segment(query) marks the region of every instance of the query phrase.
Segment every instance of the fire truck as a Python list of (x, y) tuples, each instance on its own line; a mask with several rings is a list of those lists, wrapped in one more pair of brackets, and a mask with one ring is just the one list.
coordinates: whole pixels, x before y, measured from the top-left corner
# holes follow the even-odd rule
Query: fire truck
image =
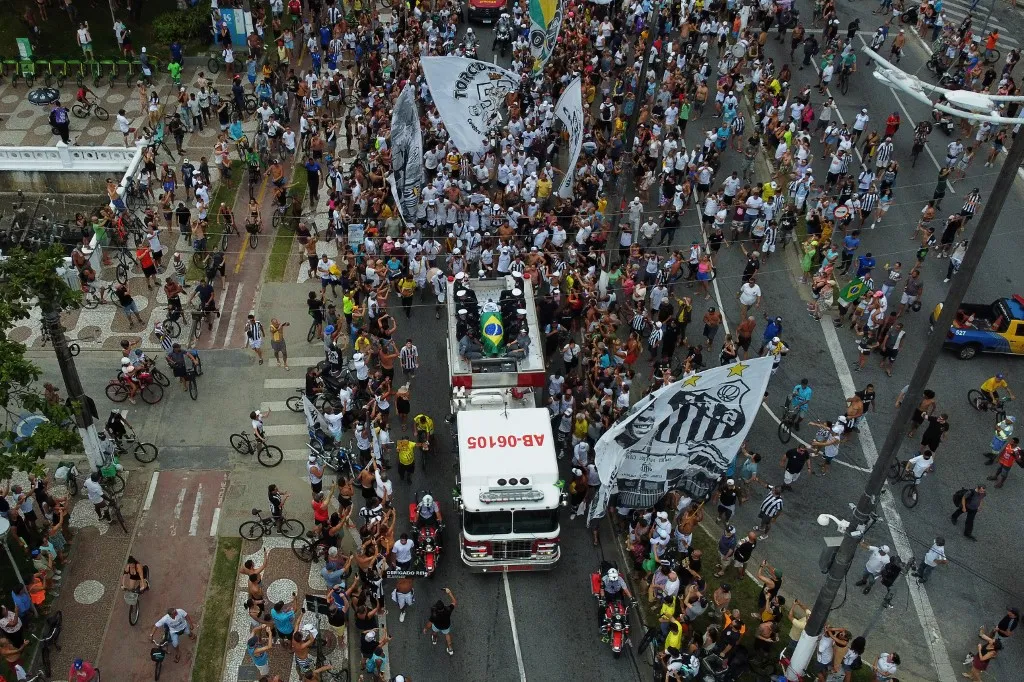
[[(448, 282), (448, 349), (452, 394), (450, 419), (458, 455), (455, 505), (460, 515), (460, 553), (463, 561), (475, 573), (553, 569), (560, 557), (560, 509), (566, 502), (561, 486), (553, 432), (548, 410), (536, 406), (545, 378), (543, 349), (531, 284), (518, 277), (508, 276), (495, 279), (470, 279), (464, 277)], [(470, 349), (459, 342), (468, 335), (474, 339)]]

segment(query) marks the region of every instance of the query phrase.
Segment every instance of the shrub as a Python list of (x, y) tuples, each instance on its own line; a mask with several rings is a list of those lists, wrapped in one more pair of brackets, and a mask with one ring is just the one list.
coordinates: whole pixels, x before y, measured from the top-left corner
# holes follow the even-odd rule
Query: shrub
[(209, 36), (211, 23), (210, 4), (204, 1), (189, 9), (169, 11), (155, 17), (152, 23), (153, 33), (158, 42), (168, 45), (177, 40), (183, 43)]

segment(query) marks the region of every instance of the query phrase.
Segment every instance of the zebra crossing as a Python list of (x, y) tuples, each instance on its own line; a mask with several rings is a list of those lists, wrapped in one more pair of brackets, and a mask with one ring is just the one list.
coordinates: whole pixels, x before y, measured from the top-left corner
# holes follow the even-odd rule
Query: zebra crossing
[(305, 386), (305, 368), (323, 361), (322, 355), (309, 357), (291, 357), (288, 361), (293, 370), (285, 376), (264, 379), (259, 408), (263, 413), (270, 412), (264, 428), (269, 442), (282, 448), (284, 460), (297, 461), (304, 461), (308, 455), (307, 443), (309, 439), (304, 413), (291, 411), (288, 407), (288, 398), (298, 395), (297, 391)]
[(997, 47), (1002, 50), (1005, 56), (1006, 50), (1020, 46), (1020, 41), (1010, 36), (1011, 28), (1008, 24), (1001, 23), (1000, 9), (1002, 11), (1003, 0), (996, 0), (998, 5), (986, 24), (985, 18), (988, 11), (988, 5), (991, 0), (981, 0), (972, 11), (972, 3), (964, 0), (943, 0), (943, 11), (947, 16), (947, 20), (958, 26), (970, 12), (972, 19), (972, 30), (975, 35), (979, 35), (984, 42), (984, 35), (994, 29), (998, 31), (1000, 35)]

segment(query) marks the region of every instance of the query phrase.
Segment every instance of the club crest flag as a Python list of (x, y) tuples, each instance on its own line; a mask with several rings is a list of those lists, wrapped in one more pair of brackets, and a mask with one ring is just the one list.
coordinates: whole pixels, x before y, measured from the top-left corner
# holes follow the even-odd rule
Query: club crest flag
[(743, 443), (757, 413), (770, 377), (773, 359), (765, 357), (713, 368), (677, 381), (642, 399), (601, 437), (595, 446), (595, 463), (599, 473), (601, 485), (596, 501), (591, 506), (590, 519), (604, 515), (612, 495), (617, 494), (617, 505), (629, 508), (653, 507), (669, 490), (677, 489), (696, 499), (705, 499), (712, 491)]
[(529, 11), (531, 22), (529, 37), (529, 42), (534, 61), (533, 72), (537, 73), (541, 71), (553, 52), (564, 16), (564, 0), (529, 0)]
[(563, 198), (571, 198), (573, 180), (576, 170), (576, 165), (581, 151), (583, 139), (583, 116), (581, 79), (577, 76), (566, 88), (561, 95), (556, 105), (556, 116), (565, 126), (568, 132), (570, 148), (569, 161), (565, 175), (558, 189), (558, 195)]
[(414, 89), (411, 84), (407, 84), (396, 101), (392, 116), (391, 129), (392, 170), (389, 180), (394, 198), (404, 220), (408, 223), (415, 222), (420, 192), (424, 179), (423, 151), (420, 124)]
[(501, 122), (501, 109), (507, 95), (518, 90), (520, 82), (519, 74), (481, 60), (450, 56), (446, 57), (424, 57), (419, 60), (433, 100), (453, 142), (461, 153), (484, 152), (487, 147), (487, 136), (490, 130)]

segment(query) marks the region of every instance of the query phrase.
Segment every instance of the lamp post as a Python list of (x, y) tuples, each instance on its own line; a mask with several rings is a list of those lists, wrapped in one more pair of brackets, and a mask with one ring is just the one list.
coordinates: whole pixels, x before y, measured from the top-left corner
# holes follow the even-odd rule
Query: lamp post
[[(839, 524), (843, 536), (834, 557), (829, 560), (825, 580), (811, 609), (811, 615), (786, 670), (787, 680), (799, 680), (811, 659), (840, 589), (852, 564), (862, 534), (861, 528), (867, 524), (878, 503), (890, 464), (904, 440), (904, 428), (916, 406), (916, 397), (925, 389), (940, 355), (946, 334), (938, 332), (928, 335), (906, 393), (909, 397), (896, 413), (858, 502), (853, 509), (853, 532)], [(862, 50), (880, 65), (873, 74), (881, 81), (949, 114), (975, 121), (982, 120), (1004, 125), (1022, 123), (1024, 118), (1011, 119), (998, 116), (997, 105), (1004, 101), (1024, 101), (1022, 97), (999, 97), (935, 87), (907, 74), (865, 46)], [(957, 277), (950, 286), (936, 325), (939, 329), (948, 329), (974, 276), (1024, 156), (1024, 143), (1012, 145), (998, 175), (989, 200), (983, 210)], [(950, 105), (934, 105), (925, 92), (942, 92)], [(938, 677), (942, 680), (952, 675), (948, 661), (933, 661), (937, 668), (949, 669)], [(827, 525), (831, 519), (822, 514), (818, 522)], [(910, 584), (909, 589), (923, 589), (918, 585)]]
[[(4, 550), (8, 557), (14, 573), (17, 580), (20, 585), (26, 585), (8, 545), (7, 540), (10, 528), (10, 523), (8, 519), (0, 517), (0, 544), (3, 544)], [(38, 612), (34, 603), (32, 603), (32, 610), (34, 615), (38, 616)]]

